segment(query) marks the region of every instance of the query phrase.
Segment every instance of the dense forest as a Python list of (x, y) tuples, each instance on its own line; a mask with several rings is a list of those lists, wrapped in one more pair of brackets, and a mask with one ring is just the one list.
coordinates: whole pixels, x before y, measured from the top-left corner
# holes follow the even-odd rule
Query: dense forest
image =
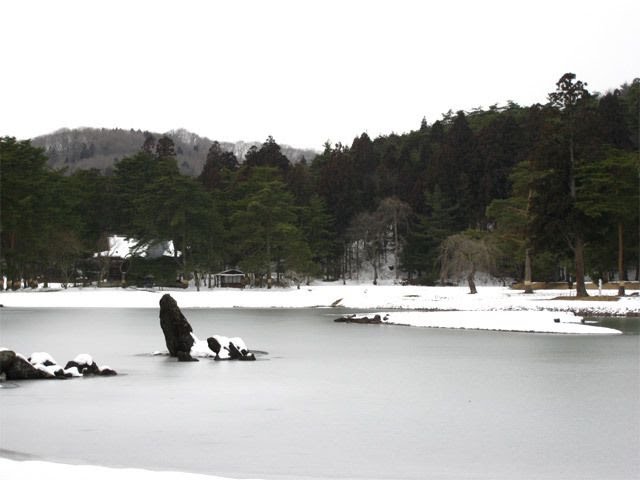
[(2, 273), (10, 279), (104, 280), (92, 252), (104, 251), (107, 235), (121, 234), (147, 244), (172, 239), (181, 255), (157, 261), (129, 258), (126, 273), (131, 284), (153, 273), (156, 282), (172, 283), (177, 277), (201, 279), (204, 274), (235, 266), (245, 270), (253, 285), (298, 284), (312, 278), (355, 280), (362, 270), (371, 271), (374, 284), (381, 277), (422, 284), (441, 284), (465, 278), (473, 291), (476, 271), (504, 279), (523, 280), (527, 289), (533, 281), (573, 280), (578, 295), (586, 295), (585, 276), (606, 281), (638, 276), (639, 252), (640, 175), (639, 154), (640, 79), (605, 94), (592, 93), (574, 74), (564, 74), (543, 105), (522, 106), (515, 104), (448, 113), (431, 124), (424, 118), (416, 130), (401, 135), (391, 134), (372, 139), (364, 133), (347, 145), (326, 143), (324, 151), (309, 161), (291, 162), (273, 138), (249, 149), (242, 159), (213, 141), (199, 176), (182, 174), (174, 141), (169, 137), (146, 136), (136, 153), (118, 160), (110, 171), (51, 169), (45, 149), (8, 137), (0, 139)]

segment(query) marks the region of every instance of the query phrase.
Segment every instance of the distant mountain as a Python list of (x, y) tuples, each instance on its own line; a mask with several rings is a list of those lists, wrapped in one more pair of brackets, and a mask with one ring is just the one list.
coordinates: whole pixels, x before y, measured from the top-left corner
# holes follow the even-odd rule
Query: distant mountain
[[(80, 128), (78, 129), (62, 129), (50, 134), (32, 138), (32, 144), (45, 150), (49, 166), (56, 169), (67, 167), (70, 172), (77, 170), (94, 168), (109, 173), (118, 160), (136, 153), (141, 149), (146, 137), (150, 132), (156, 140), (165, 134), (138, 130)], [(165, 132), (174, 142), (179, 166), (182, 173), (189, 175), (199, 175), (204, 165), (207, 153), (214, 141), (183, 129)], [(261, 147), (261, 142), (219, 142), (223, 150), (232, 151), (242, 164), (246, 152), (253, 146)], [(280, 145), (282, 152), (292, 163), (297, 163), (304, 158), (310, 161), (319, 153), (308, 149), (298, 149), (285, 145)]]

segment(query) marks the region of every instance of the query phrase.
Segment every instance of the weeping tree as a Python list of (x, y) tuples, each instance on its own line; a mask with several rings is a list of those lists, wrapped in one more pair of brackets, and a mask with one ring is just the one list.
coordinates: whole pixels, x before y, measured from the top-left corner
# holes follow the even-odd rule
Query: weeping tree
[(470, 290), (470, 294), (476, 294), (477, 292), (475, 281), (475, 275), (478, 270), (487, 271), (493, 271), (496, 257), (495, 250), (491, 244), (486, 240), (486, 234), (473, 230), (449, 236), (442, 242), (439, 260), (441, 267), (440, 276), (443, 283), (452, 278), (459, 279), (465, 276), (467, 280)]

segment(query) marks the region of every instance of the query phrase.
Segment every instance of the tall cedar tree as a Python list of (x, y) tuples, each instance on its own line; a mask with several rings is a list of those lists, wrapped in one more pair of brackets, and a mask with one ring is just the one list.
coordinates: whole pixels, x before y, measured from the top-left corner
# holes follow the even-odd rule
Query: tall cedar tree
[(556, 84), (556, 91), (549, 94), (549, 103), (551, 107), (560, 111), (562, 140), (568, 150), (565, 163), (570, 198), (569, 215), (567, 221), (569, 230), (567, 235), (575, 260), (576, 294), (579, 298), (588, 296), (585, 283), (585, 244), (583, 226), (579, 212), (574, 208), (577, 197), (576, 172), (580, 159), (576, 154), (576, 142), (577, 130), (585, 113), (586, 105), (590, 95), (586, 88), (587, 84), (576, 80), (576, 75), (572, 73), (565, 73)]

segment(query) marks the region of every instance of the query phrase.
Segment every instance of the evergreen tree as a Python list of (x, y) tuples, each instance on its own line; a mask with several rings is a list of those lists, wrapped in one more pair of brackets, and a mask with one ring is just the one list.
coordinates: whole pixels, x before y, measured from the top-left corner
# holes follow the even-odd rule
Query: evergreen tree
[(207, 191), (211, 191), (222, 186), (224, 177), (227, 176), (224, 172), (232, 172), (238, 170), (239, 164), (237, 159), (233, 152), (223, 151), (218, 142), (214, 141), (207, 154), (205, 164), (199, 178), (200, 181)]
[(587, 84), (580, 81), (575, 81), (576, 75), (572, 73), (565, 73), (556, 84), (556, 91), (549, 94), (549, 102), (551, 107), (559, 110), (560, 114), (562, 133), (564, 137), (563, 142), (568, 148), (568, 155), (564, 166), (567, 178), (570, 200), (569, 210), (570, 216), (566, 219), (570, 233), (570, 243), (575, 259), (576, 295), (580, 297), (588, 296), (585, 283), (584, 238), (583, 223), (580, 213), (574, 208), (577, 197), (576, 178), (576, 171), (578, 159), (576, 155), (576, 137), (578, 125), (578, 118), (585, 113), (586, 102), (589, 98), (589, 93), (586, 89)]
[(266, 276), (268, 288), (271, 288), (273, 268), (278, 274), (287, 267), (287, 262), (294, 262), (297, 267), (308, 264), (310, 259), (301, 257), (306, 256), (302, 235), (297, 225), (297, 217), (292, 195), (287, 190), (276, 169), (269, 167), (255, 167), (246, 182), (242, 187), (245, 192), (236, 203), (231, 219), (234, 242), (238, 250), (239, 263), (246, 271), (253, 272), (257, 277)]
[(0, 217), (1, 235), (1, 248), (3, 273), (11, 280), (17, 281), (30, 274), (29, 267), (35, 265), (46, 249), (46, 240), (42, 235), (41, 226), (48, 224), (48, 215), (41, 194), (47, 187), (46, 158), (42, 149), (35, 148), (27, 141), (18, 142), (15, 138), (5, 137), (0, 139), (0, 188), (2, 213)]
[(356, 137), (353, 141), (348, 156), (348, 167), (347, 172), (353, 175), (352, 184), (351, 188), (354, 189), (352, 202), (354, 210), (360, 211), (372, 208), (375, 203), (375, 199), (378, 191), (376, 175), (376, 169), (378, 160), (374, 145), (370, 138), (366, 133), (362, 133), (360, 137)]
[(156, 158), (174, 158), (177, 156), (174, 142), (171, 138), (164, 134), (157, 142), (156, 147)]
[(336, 237), (333, 228), (333, 220), (326, 207), (325, 203), (321, 197), (316, 194), (310, 198), (309, 203), (299, 209), (299, 219), (300, 227), (307, 245), (308, 245), (313, 263), (310, 267), (310, 274), (314, 271), (323, 273), (324, 277), (327, 278), (331, 254), (335, 249)]
[(491, 234), (499, 253), (497, 257), (498, 270), (502, 275), (520, 279), (524, 272), (525, 293), (532, 293), (532, 244), (529, 233), (530, 209), (533, 175), (528, 161), (523, 161), (516, 166), (509, 178), (512, 188), (511, 195), (507, 198), (495, 198), (487, 208), (487, 216), (492, 225)]
[(409, 228), (407, 243), (401, 257), (402, 268), (408, 271), (410, 275), (415, 272), (420, 283), (434, 284), (437, 280), (439, 275), (438, 261), (441, 243), (450, 235), (457, 231), (455, 225), (455, 212), (459, 211), (457, 205), (448, 205), (438, 185), (432, 193), (426, 192), (424, 214), (414, 215)]
[(290, 163), (286, 156), (281, 151), (281, 149), (272, 136), (269, 136), (259, 149), (251, 148), (245, 156), (245, 164), (250, 167), (274, 167), (278, 169), (282, 172), (286, 172), (290, 168)]
[(144, 190), (153, 180), (157, 175), (158, 160), (151, 154), (142, 151), (132, 156), (123, 159), (116, 164), (112, 181), (114, 196), (113, 209), (114, 215), (113, 224), (114, 233), (134, 237), (140, 233), (136, 227), (139, 218), (138, 207), (140, 203), (139, 198)]
[(625, 109), (623, 103), (620, 98), (620, 91), (617, 89), (599, 99), (597, 108), (598, 120), (598, 136), (605, 144), (618, 149), (631, 149), (633, 145), (631, 139), (632, 138), (625, 117)]
[(54, 268), (59, 274), (69, 277), (73, 275), (73, 265), (78, 254), (84, 249), (77, 232), (81, 229), (79, 216), (74, 212), (77, 200), (71, 180), (58, 172), (52, 172), (46, 168), (46, 158), (42, 149), (33, 147), (29, 141), (18, 142), (15, 138), (5, 137), (0, 140), (0, 184), (2, 212), (0, 219), (0, 236), (3, 273), (11, 280), (17, 281), (42, 275)]
[[(607, 251), (617, 251), (617, 269), (620, 282), (619, 295), (625, 295), (624, 281), (626, 277), (624, 231), (637, 232), (638, 220), (638, 212), (630, 206), (639, 204), (639, 194), (636, 175), (640, 167), (635, 153), (618, 150), (610, 150), (607, 156), (601, 161), (583, 165), (577, 170), (577, 208), (592, 220), (592, 225), (597, 225), (601, 227), (611, 226), (615, 232), (613, 237), (617, 239), (617, 244), (614, 248), (608, 247)], [(606, 236), (598, 242), (606, 244)], [(606, 264), (600, 267), (601, 271), (606, 269)]]
[(156, 140), (154, 136), (150, 133), (148, 132), (144, 132), (144, 142), (141, 148), (142, 151), (148, 154), (153, 154), (156, 149)]
[(298, 205), (305, 205), (309, 203), (314, 193), (314, 188), (313, 179), (309, 167), (304, 159), (292, 166), (287, 173), (286, 180), (288, 190), (294, 195), (295, 203)]
[(89, 170), (79, 170), (73, 173), (69, 178), (70, 187), (73, 191), (75, 201), (73, 214), (78, 216), (80, 220), (81, 230), (77, 233), (85, 246), (93, 252), (103, 250), (99, 245), (100, 241), (106, 234), (114, 233), (116, 222), (116, 211), (114, 207), (117, 195), (113, 190), (112, 177), (103, 176), (96, 168)]
[(350, 157), (349, 150), (338, 143), (333, 149), (330, 145), (325, 145), (325, 151), (314, 162), (317, 193), (323, 198), (334, 219), (334, 226), (336, 233), (339, 237), (344, 235), (356, 211), (358, 191), (355, 186), (357, 176)]
[(475, 153), (476, 149), (474, 135), (468, 123), (464, 112), (459, 111), (454, 118), (434, 161), (434, 167), (431, 174), (434, 178), (430, 181), (440, 186), (442, 193), (449, 204), (458, 206), (458, 210), (455, 215), (458, 230), (477, 223), (479, 206), (477, 200), (478, 196), (477, 184), (473, 181), (479, 177), (478, 159)]

